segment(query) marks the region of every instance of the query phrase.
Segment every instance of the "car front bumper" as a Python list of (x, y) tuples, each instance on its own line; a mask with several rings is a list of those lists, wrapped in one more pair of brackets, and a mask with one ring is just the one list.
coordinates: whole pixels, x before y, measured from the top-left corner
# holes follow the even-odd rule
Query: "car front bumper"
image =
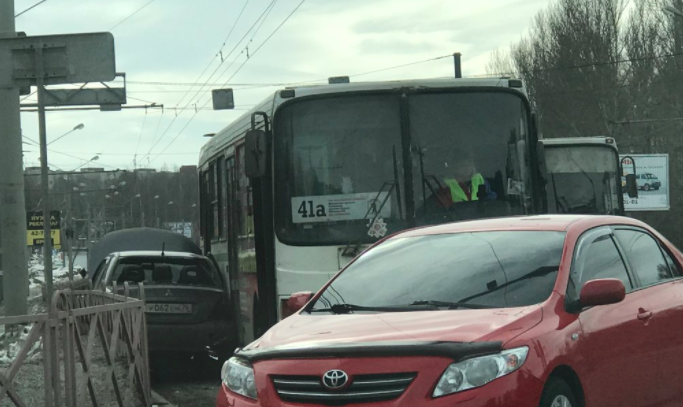
[[(543, 387), (542, 381), (526, 372), (522, 369), (495, 380), (481, 387), (437, 398), (431, 398), (435, 385), (448, 362), (440, 363), (436, 366), (432, 365), (429, 372), (422, 372), (421, 366), (411, 363), (410, 358), (403, 358), (398, 363), (402, 364), (402, 369), (413, 370), (417, 372), (417, 377), (397, 399), (382, 401), (357, 403), (351, 402), (343, 405), (350, 407), (357, 405), (380, 407), (396, 407), (400, 406), (419, 407), (423, 406), (436, 407), (511, 407), (538, 407)], [(224, 385), (219, 389), (216, 403), (217, 407), (299, 407), (303, 406), (318, 407), (328, 407), (328, 404), (286, 402), (280, 399), (268, 375), (256, 373), (256, 377), (258, 389), (258, 400), (254, 400), (235, 394)]]

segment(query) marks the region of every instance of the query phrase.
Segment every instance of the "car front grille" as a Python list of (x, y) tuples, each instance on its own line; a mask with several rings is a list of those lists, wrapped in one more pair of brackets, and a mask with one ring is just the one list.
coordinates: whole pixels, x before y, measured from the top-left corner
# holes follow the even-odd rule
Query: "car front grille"
[(416, 373), (397, 373), (393, 374), (383, 374), (361, 375), (352, 376), (350, 385), (342, 390), (331, 390), (322, 385), (321, 376), (272, 376), (274, 386), (280, 398), (284, 401), (300, 403), (312, 403), (332, 405), (372, 402), (395, 399), (401, 395), (415, 378)]

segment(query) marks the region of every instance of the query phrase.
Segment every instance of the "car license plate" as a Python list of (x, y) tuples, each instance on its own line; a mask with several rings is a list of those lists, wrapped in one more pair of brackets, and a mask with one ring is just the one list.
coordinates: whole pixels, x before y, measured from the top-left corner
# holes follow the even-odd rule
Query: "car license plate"
[(146, 303), (146, 312), (149, 313), (179, 314), (192, 314), (192, 304), (167, 304), (161, 303)]

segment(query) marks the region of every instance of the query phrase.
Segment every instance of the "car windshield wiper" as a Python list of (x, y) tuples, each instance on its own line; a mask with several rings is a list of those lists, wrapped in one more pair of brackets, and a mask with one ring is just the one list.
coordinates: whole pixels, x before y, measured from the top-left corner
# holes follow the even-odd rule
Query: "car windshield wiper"
[(431, 304), (420, 304), (422, 308), (417, 308), (411, 304), (408, 306), (363, 306), (352, 304), (340, 303), (342, 304), (335, 304), (327, 308), (311, 309), (310, 312), (329, 312), (335, 314), (347, 314), (352, 313), (355, 311), (386, 312), (406, 312), (424, 310), (438, 310), (438, 306)]
[(419, 300), (411, 303), (410, 306), (423, 306), (427, 305), (437, 307), (446, 307), (449, 309), (465, 308), (474, 309), (482, 309), (501, 308), (496, 306), (477, 304), (470, 303), (464, 302), (449, 302), (430, 300)]

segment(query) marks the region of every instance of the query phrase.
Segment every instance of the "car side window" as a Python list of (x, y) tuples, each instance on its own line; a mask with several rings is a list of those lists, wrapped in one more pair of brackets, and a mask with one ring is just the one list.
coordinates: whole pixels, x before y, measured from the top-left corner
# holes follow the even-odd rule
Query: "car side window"
[(663, 250), (663, 254), (667, 262), (674, 278), (678, 278), (683, 277), (683, 274), (678, 264), (670, 254), (665, 250)]
[(647, 233), (640, 231), (628, 229), (619, 229), (614, 232), (634, 272), (638, 277), (643, 286), (647, 286), (676, 278), (665, 258), (659, 244)]
[(609, 278), (615, 278), (621, 280), (626, 288), (626, 292), (632, 291), (633, 286), (622, 258), (610, 234), (606, 234), (595, 239), (590, 245), (585, 253), (585, 257), (584, 264), (580, 279), (580, 287), (589, 280)]

